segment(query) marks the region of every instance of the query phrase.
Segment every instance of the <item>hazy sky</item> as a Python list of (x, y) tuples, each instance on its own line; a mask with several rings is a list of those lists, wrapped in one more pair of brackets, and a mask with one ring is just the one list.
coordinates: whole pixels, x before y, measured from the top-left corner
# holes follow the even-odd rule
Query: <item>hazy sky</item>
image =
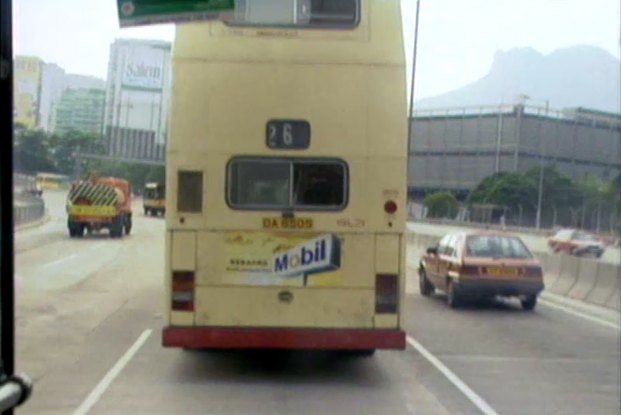
[[(548, 53), (556, 49), (574, 45), (591, 45), (601, 47), (615, 56), (620, 57), (620, 26), (621, 12), (619, 0), (421, 0), (421, 6), (417, 66), (416, 97), (421, 98), (451, 90), (476, 80), (487, 73), (497, 50), (506, 50), (517, 47), (531, 47), (543, 53)], [(105, 78), (110, 44), (118, 37), (145, 38), (172, 40), (174, 36), (174, 26), (166, 25), (135, 29), (118, 29), (115, 0), (14, 0), (15, 26), (15, 53), (39, 56), (47, 62), (56, 63), (72, 73), (87, 74)], [(416, 0), (400, 0), (403, 8), (404, 31), (408, 61), (411, 63)]]

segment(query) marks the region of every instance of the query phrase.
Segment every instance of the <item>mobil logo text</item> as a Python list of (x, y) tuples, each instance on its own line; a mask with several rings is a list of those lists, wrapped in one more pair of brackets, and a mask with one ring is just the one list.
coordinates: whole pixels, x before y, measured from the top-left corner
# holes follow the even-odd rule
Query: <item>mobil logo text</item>
[(273, 261), (275, 274), (284, 276), (303, 275), (334, 270), (340, 268), (340, 241), (335, 235), (327, 234), (309, 240), (294, 247), (286, 251), (276, 254)]

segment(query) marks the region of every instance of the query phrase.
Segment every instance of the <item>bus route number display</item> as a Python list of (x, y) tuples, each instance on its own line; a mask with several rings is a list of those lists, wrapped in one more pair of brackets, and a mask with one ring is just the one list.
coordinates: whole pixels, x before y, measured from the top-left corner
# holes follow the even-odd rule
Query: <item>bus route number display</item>
[(310, 144), (310, 140), (311, 130), (310, 125), (307, 121), (293, 120), (271, 120), (267, 122), (266, 135), (266, 141), (269, 148), (274, 149), (307, 149)]

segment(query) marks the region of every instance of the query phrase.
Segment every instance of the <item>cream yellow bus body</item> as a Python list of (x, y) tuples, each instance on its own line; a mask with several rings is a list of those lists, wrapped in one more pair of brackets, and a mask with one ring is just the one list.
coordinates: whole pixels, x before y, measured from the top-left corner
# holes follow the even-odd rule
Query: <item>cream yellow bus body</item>
[[(163, 331), (163, 345), (170, 347), (205, 348), (404, 349), (406, 337), (401, 327), (405, 276), (406, 170), (406, 115), (405, 66), (399, 1), (391, 0), (362, 0), (354, 24), (348, 28), (312, 28), (238, 25), (215, 22), (178, 25), (173, 54), (173, 89), (170, 136), (167, 153), (166, 244), (166, 325)], [(335, 194), (327, 208), (312, 206), (295, 207), (298, 200), (312, 200), (298, 195), (303, 182), (321, 181), (325, 183)], [(283, 189), (266, 199), (289, 207), (280, 209), (261, 204), (261, 183), (252, 177), (282, 172)], [(301, 148), (291, 148), (290, 130), (299, 124), (305, 127)]]

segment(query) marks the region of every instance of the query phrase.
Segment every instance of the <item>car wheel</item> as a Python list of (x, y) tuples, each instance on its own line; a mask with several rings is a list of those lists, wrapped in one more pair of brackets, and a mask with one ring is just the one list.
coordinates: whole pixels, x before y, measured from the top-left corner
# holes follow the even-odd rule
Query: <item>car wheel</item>
[(524, 310), (529, 311), (530, 311), (534, 309), (537, 303), (537, 296), (535, 295), (529, 295), (522, 298), (520, 299), (521, 305)]
[(427, 297), (434, 293), (435, 289), (434, 287), (429, 281), (427, 277), (426, 272), (424, 269), (420, 269), (419, 272), (419, 288), (421, 295)]
[(112, 221), (110, 228), (110, 237), (115, 238), (119, 238), (123, 236), (123, 220), (121, 216), (116, 216)]
[(457, 291), (456, 285), (450, 278), (447, 284), (447, 303), (450, 308), (457, 308), (459, 305), (459, 295)]

